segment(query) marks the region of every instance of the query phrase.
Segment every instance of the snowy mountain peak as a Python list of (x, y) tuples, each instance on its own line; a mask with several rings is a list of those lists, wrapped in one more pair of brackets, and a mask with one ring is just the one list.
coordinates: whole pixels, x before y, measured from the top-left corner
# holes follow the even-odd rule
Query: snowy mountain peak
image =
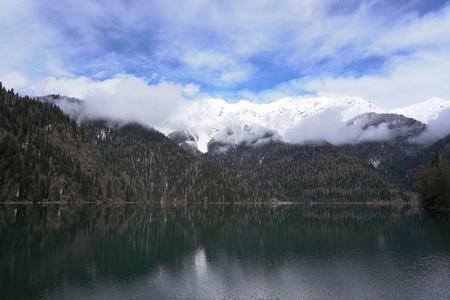
[(415, 119), (424, 123), (429, 123), (429, 121), (434, 120), (444, 111), (450, 108), (450, 101), (440, 98), (436, 97), (432, 97), (426, 101), (412, 105), (402, 108), (396, 109), (389, 111), (392, 113), (404, 115), (404, 116)]

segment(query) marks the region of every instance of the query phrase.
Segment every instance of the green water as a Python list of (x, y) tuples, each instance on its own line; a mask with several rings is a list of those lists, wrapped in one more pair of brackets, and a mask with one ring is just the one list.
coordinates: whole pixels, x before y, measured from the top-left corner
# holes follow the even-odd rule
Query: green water
[(83, 205), (72, 207), (65, 206), (7, 205), (0, 206), (0, 299), (441, 299), (450, 298), (450, 215), (434, 212), (426, 212), (408, 207), (352, 205), (281, 206), (179, 205), (130, 205)]

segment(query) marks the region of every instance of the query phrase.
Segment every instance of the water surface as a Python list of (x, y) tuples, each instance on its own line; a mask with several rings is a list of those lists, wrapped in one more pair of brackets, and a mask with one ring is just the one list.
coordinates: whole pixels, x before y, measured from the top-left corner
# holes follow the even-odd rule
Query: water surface
[(131, 205), (94, 205), (66, 206), (6, 205), (0, 206), (0, 288), (3, 299), (437, 299), (450, 298), (450, 217), (442, 213), (414, 210), (409, 207), (352, 205), (281, 206), (227, 205)]

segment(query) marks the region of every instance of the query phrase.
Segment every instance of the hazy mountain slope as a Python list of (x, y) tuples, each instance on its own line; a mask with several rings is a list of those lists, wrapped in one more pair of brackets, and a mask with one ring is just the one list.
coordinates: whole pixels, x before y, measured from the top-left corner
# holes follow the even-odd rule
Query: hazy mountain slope
[(331, 144), (313, 145), (292, 145), (281, 143), (271, 143), (257, 147), (241, 145), (233, 147), (226, 152), (217, 151), (222, 145), (211, 143), (210, 151), (202, 156), (206, 160), (219, 163), (235, 171), (243, 178), (256, 182), (273, 197), (280, 200), (301, 201), (358, 201), (358, 202), (383, 200), (388, 201), (407, 201), (411, 200), (411, 194), (406, 192), (391, 179), (363, 161), (344, 150)]
[(416, 181), (414, 174), (410, 170), (412, 166), (411, 163), (422, 150), (424, 146), (416, 144), (412, 144), (400, 139), (395, 139), (388, 141), (368, 142), (356, 144), (351, 144), (340, 146), (344, 149), (357, 156), (367, 163), (372, 165), (379, 170), (395, 179), (399, 183), (411, 190), (413, 190), (415, 179)]
[(408, 157), (403, 157), (395, 162), (404, 173), (409, 175), (413, 179), (412, 182), (411, 187), (414, 188), (416, 187), (417, 179), (426, 167), (428, 168), (437, 155), (442, 162), (450, 163), (450, 134), (444, 138), (428, 146), (422, 146), (416, 155)]
[(434, 143), (434, 144), (427, 148), (427, 150), (426, 154), (428, 154), (428, 159), (427, 157), (428, 161), (432, 156), (433, 155), (429, 153), (435, 153), (436, 151), (443, 161), (444, 160), (450, 161), (450, 135), (449, 135), (445, 137)]
[(376, 114), (370, 113), (357, 116), (348, 122), (350, 127), (356, 125), (365, 130), (377, 131), (382, 134), (378, 136), (373, 136), (371, 140), (342, 145), (340, 146), (349, 151), (375, 167), (396, 179), (400, 183), (412, 189), (415, 177), (407, 171), (407, 165), (403, 162), (412, 158), (419, 154), (426, 145), (415, 143), (411, 143), (410, 139), (418, 136), (425, 131), (426, 125), (416, 120), (396, 114)]
[(389, 129), (388, 134), (392, 134), (392, 138), (379, 141), (371, 141), (359, 143), (343, 145), (341, 147), (351, 152), (380, 170), (391, 176), (410, 190), (415, 190), (418, 175), (424, 168), (428, 166), (435, 156), (436, 150), (442, 158), (450, 156), (450, 147), (449, 136), (438, 141), (430, 145), (421, 143), (413, 142), (417, 136), (426, 133), (427, 126), (417, 120), (394, 114), (369, 114), (371, 117), (363, 116), (358, 116), (357, 118), (363, 127), (378, 126), (384, 126)]

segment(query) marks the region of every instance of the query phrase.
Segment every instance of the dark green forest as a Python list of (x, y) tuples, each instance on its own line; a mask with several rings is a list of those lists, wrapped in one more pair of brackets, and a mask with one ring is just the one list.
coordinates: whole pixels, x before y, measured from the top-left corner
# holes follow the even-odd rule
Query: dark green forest
[(110, 175), (102, 166), (103, 158), (100, 152), (89, 145), (84, 130), (80, 127), (57, 107), (25, 97), (19, 97), (13, 90), (7, 91), (0, 86), (0, 153), (1, 157), (0, 164), (1, 201), (31, 201), (35, 202), (45, 200), (57, 201), (61, 200), (68, 201), (77, 199), (90, 200), (104, 198), (104, 179)]
[(391, 178), (347, 151), (327, 143), (304, 145), (293, 145), (282, 143), (271, 143), (257, 147), (242, 145), (232, 148), (225, 153), (214, 150), (218, 145), (211, 145), (210, 151), (205, 155), (205, 159), (218, 162), (236, 172), (245, 179), (256, 183), (269, 193), (270, 197), (290, 201), (298, 201), (337, 202), (395, 201), (406, 202), (411, 201), (413, 194), (409, 192)]
[[(113, 170), (115, 174), (120, 171), (126, 173), (129, 179), (129, 183), (135, 192), (133, 197), (139, 199), (149, 199), (157, 202), (162, 199), (184, 201), (219, 201), (224, 202), (247, 201), (263, 201), (268, 199), (265, 192), (253, 185), (238, 177), (231, 171), (215, 163), (201, 161), (190, 153), (182, 149), (173, 143), (162, 134), (150, 128), (146, 128), (137, 124), (128, 124), (124, 126), (109, 124), (105, 121), (91, 121), (83, 124), (90, 140), (94, 141), (95, 146), (110, 160), (114, 162)], [(117, 186), (117, 182), (113, 182), (112, 186)]]
[(370, 157), (377, 157), (379, 161), (378, 169), (384, 173), (390, 176), (409, 191), (417, 193), (419, 198), (420, 205), (430, 208), (450, 208), (450, 146), (450, 135), (441, 139), (430, 145), (409, 143), (408, 140), (404, 140), (398, 139), (389, 141), (364, 143), (355, 145), (347, 145), (343, 147), (368, 162)]
[(417, 187), (420, 197), (421, 204), (425, 207), (434, 208), (443, 208), (450, 209), (450, 163), (447, 161), (443, 161), (439, 156), (437, 151), (436, 156), (429, 167), (424, 170), (421, 174)]

